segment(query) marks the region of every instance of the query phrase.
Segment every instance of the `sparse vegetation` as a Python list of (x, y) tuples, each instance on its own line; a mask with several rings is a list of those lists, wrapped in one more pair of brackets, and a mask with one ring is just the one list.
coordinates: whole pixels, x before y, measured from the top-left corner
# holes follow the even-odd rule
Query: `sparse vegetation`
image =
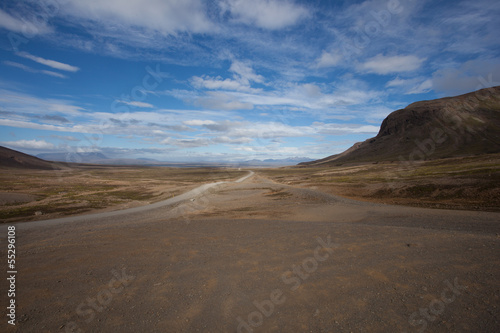
[(314, 187), (326, 192), (360, 200), (425, 207), (495, 211), (500, 211), (500, 154), (485, 155), (435, 160), (414, 164), (409, 167), (396, 162), (342, 166), (292, 167), (276, 169), (265, 169), (258, 171), (277, 182), (304, 187)]
[(290, 197), (293, 195), (289, 192), (284, 190), (271, 190), (271, 192), (267, 193), (266, 196), (269, 197), (273, 198), (275, 200), (279, 200), (285, 198)]
[(32, 195), (35, 199), (30, 202), (6, 203), (0, 206), (0, 218), (3, 222), (24, 221), (82, 213), (93, 210), (113, 207), (120, 208), (130, 204), (139, 205), (160, 201), (180, 194), (203, 183), (230, 180), (236, 179), (246, 174), (246, 171), (218, 168), (175, 168), (153, 167), (124, 167), (79, 165), (63, 170), (31, 170), (11, 168), (0, 174), (0, 195), (7, 196), (11, 193), (20, 193)]

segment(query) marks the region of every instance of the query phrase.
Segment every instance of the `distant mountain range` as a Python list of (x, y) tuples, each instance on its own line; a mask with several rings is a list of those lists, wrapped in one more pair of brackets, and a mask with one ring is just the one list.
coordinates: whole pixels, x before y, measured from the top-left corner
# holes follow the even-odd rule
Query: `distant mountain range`
[(271, 159), (259, 160), (255, 159), (251, 160), (235, 162), (222, 162), (218, 163), (206, 162), (164, 162), (146, 158), (132, 159), (125, 159), (107, 158), (104, 154), (96, 152), (90, 153), (46, 153), (33, 156), (4, 147), (0, 147), (0, 167), (24, 168), (33, 169), (60, 169), (62, 164), (67, 166), (67, 163), (100, 164), (103, 165), (125, 165), (148, 166), (190, 167), (262, 167), (285, 166), (294, 165), (301, 162), (312, 161), (312, 159), (303, 157), (298, 157), (283, 159)]
[(329, 156), (323, 159), (298, 164), (303, 166), (336, 165), (371, 162), (392, 161), (404, 161), (409, 162), (444, 158), (476, 155), (500, 152), (500, 86), (497, 86), (458, 96), (418, 102), (411, 104), (403, 109), (392, 112), (388, 117), (383, 120), (379, 133), (376, 137), (357, 143), (343, 153)]
[(259, 160), (255, 159), (251, 160), (236, 162), (222, 162), (218, 163), (202, 162), (164, 162), (152, 159), (142, 158), (135, 159), (115, 158), (109, 158), (101, 153), (93, 152), (91, 153), (48, 153), (38, 154), (37, 157), (46, 160), (73, 163), (87, 163), (94, 164), (117, 165), (140, 165), (145, 166), (149, 165), (154, 166), (208, 166), (212, 165), (235, 166), (277, 166), (294, 165), (303, 162), (313, 161), (313, 159), (302, 157), (298, 157), (283, 159), (271, 159)]
[(294, 158), (280, 159), (268, 159), (260, 160), (256, 159), (244, 161), (236, 163), (234, 163), (243, 166), (263, 166), (261, 167), (270, 166), (289, 166), (298, 164), (298, 163), (314, 161), (315, 160), (305, 157), (292, 157)]

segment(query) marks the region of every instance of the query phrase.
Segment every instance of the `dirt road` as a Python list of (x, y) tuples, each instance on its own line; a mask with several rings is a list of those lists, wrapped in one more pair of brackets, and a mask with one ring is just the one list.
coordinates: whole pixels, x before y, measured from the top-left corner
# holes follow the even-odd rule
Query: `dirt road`
[[(220, 183), (184, 200), (116, 214), (80, 217), (73, 220), (16, 224), (17, 271), (15, 284), (16, 326), (9, 325), (4, 314), (0, 327), (1, 332), (330, 332), (494, 332), (500, 330), (500, 214), (462, 211), (431, 210), (357, 202), (316, 191), (277, 184), (257, 173), (237, 183)], [(0, 255), (7, 261), (7, 225), (0, 226), (2, 237)], [(2, 307), (8, 306), (8, 281), (4, 278), (0, 284)]]

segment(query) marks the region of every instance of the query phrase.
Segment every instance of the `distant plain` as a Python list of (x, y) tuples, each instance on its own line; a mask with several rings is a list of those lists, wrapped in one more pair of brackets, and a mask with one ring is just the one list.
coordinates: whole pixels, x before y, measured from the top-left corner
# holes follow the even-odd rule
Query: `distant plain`
[[(106, 210), (115, 210), (144, 205), (173, 197), (204, 183), (238, 179), (247, 172), (243, 170), (224, 168), (184, 168), (74, 165), (60, 170), (48, 170), (10, 169), (0, 174), (0, 219), (5, 222), (38, 220)], [(309, 188), (358, 200), (421, 207), (491, 211), (500, 211), (500, 153), (476, 156), (452, 158), (406, 164), (399, 162), (366, 163), (354, 165), (303, 167), (294, 166), (278, 168), (254, 169), (258, 173), (268, 177), (276, 182), (300, 187)]]
[(6, 222), (38, 220), (112, 209), (115, 210), (148, 204), (170, 198), (187, 191), (201, 184), (239, 178), (247, 172), (222, 168), (179, 168), (112, 166), (74, 164), (58, 170), (42, 170), (9, 168), (0, 173), (0, 220)]

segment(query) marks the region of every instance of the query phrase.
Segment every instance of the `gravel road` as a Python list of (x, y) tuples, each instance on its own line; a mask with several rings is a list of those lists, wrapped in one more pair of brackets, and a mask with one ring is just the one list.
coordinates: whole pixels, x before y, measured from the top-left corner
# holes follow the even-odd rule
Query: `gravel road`
[[(16, 326), (8, 325), (5, 314), (0, 325), (1, 332), (425, 332), (495, 332), (500, 330), (500, 213), (435, 210), (373, 204), (345, 199), (313, 190), (277, 184), (253, 171), (240, 181), (205, 185), (176, 198), (152, 205), (123, 211), (54, 220), (16, 224)], [(0, 256), (7, 258), (7, 226), (2, 224)], [(1, 303), (7, 307), (8, 280), (1, 279)]]

